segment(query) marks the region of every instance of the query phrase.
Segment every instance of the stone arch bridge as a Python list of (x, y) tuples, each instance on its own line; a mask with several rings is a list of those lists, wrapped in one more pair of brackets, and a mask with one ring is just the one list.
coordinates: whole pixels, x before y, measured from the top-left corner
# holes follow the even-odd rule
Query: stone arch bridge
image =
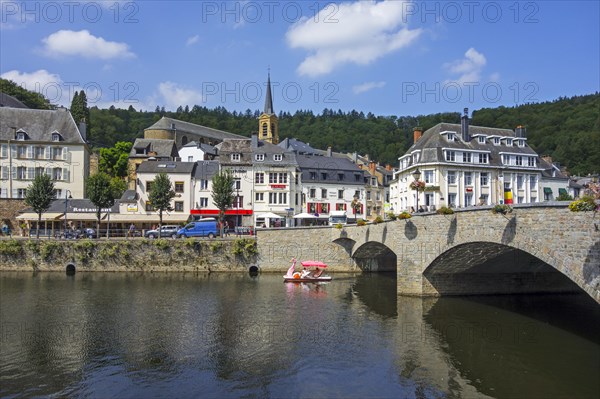
[(326, 227), (258, 230), (257, 235), (259, 254), (259, 267), (265, 271), (286, 271), (290, 258), (321, 260), (331, 266), (333, 271), (393, 271), (397, 273), (398, 294), (420, 296), (507, 293), (571, 292), (574, 288), (569, 279), (600, 303), (600, 221), (597, 215), (591, 212), (572, 213), (564, 204), (539, 204), (531, 206), (516, 206), (511, 214), (492, 214), (489, 207), (456, 212), (452, 215), (417, 215), (407, 220), (400, 220), (362, 226), (346, 226), (342, 229)]

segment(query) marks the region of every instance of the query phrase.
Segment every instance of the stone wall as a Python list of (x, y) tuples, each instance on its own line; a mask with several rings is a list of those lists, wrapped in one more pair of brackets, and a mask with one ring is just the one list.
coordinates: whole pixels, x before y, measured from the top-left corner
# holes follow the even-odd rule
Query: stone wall
[(67, 264), (73, 263), (78, 271), (181, 271), (204, 272), (247, 272), (256, 262), (256, 247), (253, 239), (219, 240), (202, 240), (188, 239), (182, 240), (164, 239), (150, 240), (146, 239), (118, 240), (65, 240), (0, 239), (0, 271), (59, 271), (64, 272)]
[(23, 199), (8, 199), (2, 198), (0, 201), (0, 224), (3, 222), (7, 222), (13, 234), (20, 235), (20, 230), (18, 221), (15, 219), (18, 215), (21, 210), (27, 208)]

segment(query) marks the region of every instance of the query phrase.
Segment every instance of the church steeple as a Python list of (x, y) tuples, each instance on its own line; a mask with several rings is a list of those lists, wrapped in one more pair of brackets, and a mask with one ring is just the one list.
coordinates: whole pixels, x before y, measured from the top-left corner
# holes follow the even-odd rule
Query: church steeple
[(275, 144), (279, 144), (278, 125), (278, 119), (274, 111), (272, 96), (270, 77), (270, 71), (269, 69), (264, 109), (263, 113), (259, 117), (259, 139)]

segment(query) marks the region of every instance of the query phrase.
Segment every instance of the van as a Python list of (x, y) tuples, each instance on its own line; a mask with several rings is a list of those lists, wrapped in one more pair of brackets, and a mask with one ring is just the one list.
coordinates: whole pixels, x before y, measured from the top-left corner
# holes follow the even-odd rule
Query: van
[(219, 225), (217, 221), (213, 219), (205, 219), (198, 221), (189, 223), (184, 227), (177, 231), (177, 235), (179, 238), (196, 237), (201, 237), (206, 236), (210, 238), (213, 238), (219, 235)]
[(337, 224), (346, 225), (347, 223), (347, 218), (346, 211), (332, 211), (330, 212), (329, 221), (329, 226), (333, 226)]

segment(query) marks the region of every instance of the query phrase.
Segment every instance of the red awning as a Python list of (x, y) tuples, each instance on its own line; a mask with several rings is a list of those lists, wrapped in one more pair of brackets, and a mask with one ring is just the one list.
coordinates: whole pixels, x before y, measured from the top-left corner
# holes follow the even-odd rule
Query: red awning
[[(205, 215), (218, 216), (220, 210), (216, 209), (193, 209), (189, 212), (193, 215)], [(225, 214), (226, 216), (233, 215), (250, 215), (254, 214), (252, 210), (238, 209), (228, 209), (230, 210), (226, 210)]]

